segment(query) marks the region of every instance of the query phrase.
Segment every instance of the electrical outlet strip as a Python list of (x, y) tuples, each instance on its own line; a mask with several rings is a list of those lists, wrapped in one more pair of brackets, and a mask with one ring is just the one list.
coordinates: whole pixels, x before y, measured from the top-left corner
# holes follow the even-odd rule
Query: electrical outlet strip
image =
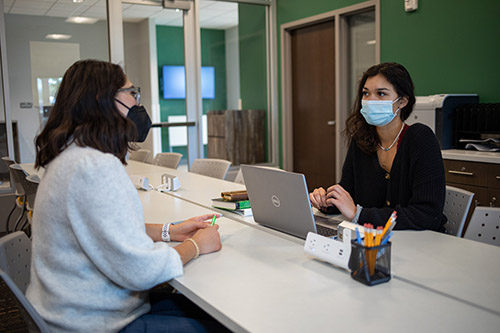
[(316, 258), (348, 270), (348, 265), (351, 253), (351, 235), (350, 231), (344, 229), (343, 241), (339, 241), (310, 232), (308, 233), (304, 247), (304, 251), (308, 254)]
[(130, 178), (132, 182), (137, 189), (145, 190), (148, 191), (152, 189), (149, 183), (149, 179), (146, 177), (139, 175), (130, 175)]

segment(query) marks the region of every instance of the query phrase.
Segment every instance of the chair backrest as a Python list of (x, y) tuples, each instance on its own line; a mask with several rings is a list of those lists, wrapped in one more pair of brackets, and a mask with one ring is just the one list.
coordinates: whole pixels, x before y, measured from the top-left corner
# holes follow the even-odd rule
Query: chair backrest
[(24, 232), (20, 231), (17, 231), (0, 238), (0, 269), (6, 272), (16, 284), (19, 289), (24, 293), (28, 285), (30, 279), (31, 257), (31, 242)]
[(500, 246), (500, 207), (485, 207), (478, 206), (475, 209), (465, 233), (464, 238), (470, 239), (489, 244)]
[(461, 237), (466, 218), (471, 204), (474, 193), (458, 188), (450, 186), (446, 186), (446, 194), (444, 208), (444, 214), (447, 218), (447, 222), (444, 226), (446, 233), (459, 237)]
[(17, 195), (24, 195), (26, 191), (22, 184), (26, 182), (25, 177), (29, 174), (23, 169), (21, 165), (13, 163), (15, 164), (9, 164), (9, 169), (13, 171), (13, 174), (12, 174), (15, 179), (15, 180)]
[(151, 151), (146, 149), (141, 149), (134, 151), (130, 152), (130, 159), (133, 160), (141, 162), (147, 162), (151, 153)]
[(34, 207), (36, 196), (37, 189), (40, 182), (40, 178), (36, 175), (32, 174), (34, 175), (29, 175), (25, 177), (25, 181), (23, 184), (24, 189), (25, 187), (25, 192), (29, 211), (30, 209), (31, 211)]
[(10, 186), (15, 192), (16, 188), (16, 185), (17, 181), (15, 177), (14, 172), (10, 167), (10, 165), (15, 164), (15, 161), (11, 159), (7, 156), (2, 157), (2, 159), (4, 162), (6, 166), (9, 171), (10, 182)]
[(235, 183), (244, 184), (245, 184), (244, 181), (243, 174), (241, 169), (241, 167), (238, 171), (236, 176), (234, 180)]
[(191, 172), (211, 177), (221, 179), (225, 179), (227, 173), (232, 162), (226, 160), (218, 159), (195, 159), (191, 166), (190, 172)]
[(0, 311), (5, 319), (1, 325), (3, 329), (8, 332), (50, 332), (50, 330), (46, 323), (40, 315), (34, 308), (26, 297), (11, 279), (7, 273), (0, 269), (0, 292), (4, 299), (0, 303), (3, 308)]
[(160, 153), (156, 154), (155, 159), (154, 157), (153, 164), (156, 165), (166, 167), (174, 169), (178, 169), (177, 168), (181, 159), (183, 155), (179, 153), (173, 152), (166, 152), (164, 153)]

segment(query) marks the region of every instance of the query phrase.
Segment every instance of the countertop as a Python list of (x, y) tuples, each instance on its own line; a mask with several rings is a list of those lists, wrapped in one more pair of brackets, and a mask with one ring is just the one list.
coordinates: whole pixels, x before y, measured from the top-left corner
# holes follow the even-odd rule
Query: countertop
[(476, 162), (482, 162), (487, 163), (500, 164), (500, 152), (486, 152), (467, 150), (449, 149), (451, 150), (442, 150), (442, 155), (443, 159), (452, 160), (456, 160)]

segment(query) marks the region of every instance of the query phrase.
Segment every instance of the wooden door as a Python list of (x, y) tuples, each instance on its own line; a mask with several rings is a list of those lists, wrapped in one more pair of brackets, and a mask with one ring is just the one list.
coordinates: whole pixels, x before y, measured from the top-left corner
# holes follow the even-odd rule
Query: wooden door
[(334, 24), (333, 20), (294, 30), (291, 35), (292, 83), (292, 95), (293, 171), (305, 174), (309, 190), (322, 186), (329, 186), (335, 183), (335, 71)]

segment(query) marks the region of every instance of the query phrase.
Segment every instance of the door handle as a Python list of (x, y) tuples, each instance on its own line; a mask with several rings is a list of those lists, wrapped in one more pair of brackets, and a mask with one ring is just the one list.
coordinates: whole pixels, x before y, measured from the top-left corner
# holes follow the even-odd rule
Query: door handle
[(330, 126), (334, 126), (336, 123), (336, 121), (334, 120), (329, 120), (331, 121), (327, 121), (327, 125)]

